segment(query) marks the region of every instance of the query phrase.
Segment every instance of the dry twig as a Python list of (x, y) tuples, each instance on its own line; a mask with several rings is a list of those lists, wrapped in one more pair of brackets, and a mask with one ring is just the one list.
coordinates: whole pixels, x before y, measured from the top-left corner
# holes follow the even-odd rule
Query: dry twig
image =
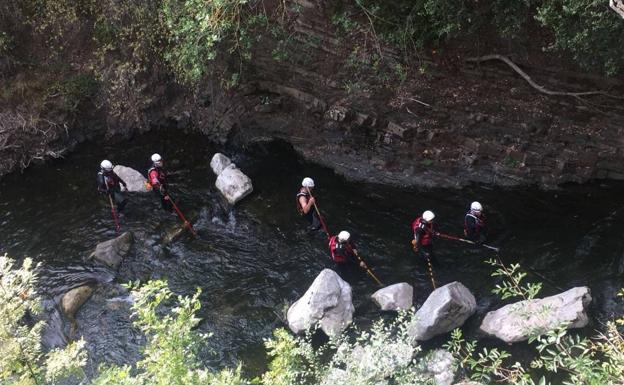
[(515, 63), (505, 56), (497, 54), (491, 54), (478, 57), (468, 58), (464, 61), (478, 63), (490, 60), (500, 60), (510, 67), (523, 78), (535, 89), (542, 93), (553, 96), (569, 96), (577, 98), (584, 96), (600, 95), (615, 99), (624, 100), (624, 97), (612, 95), (604, 91), (599, 90), (597, 91), (575, 92), (557, 91), (550, 90), (538, 84)]

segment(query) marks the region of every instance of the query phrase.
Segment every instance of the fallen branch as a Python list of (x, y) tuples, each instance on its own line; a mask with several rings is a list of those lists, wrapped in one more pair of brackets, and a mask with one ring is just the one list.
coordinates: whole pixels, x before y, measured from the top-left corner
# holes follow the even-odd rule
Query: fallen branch
[(409, 100), (411, 100), (427, 107), (431, 107), (431, 105), (429, 104), (414, 98), (409, 98)]
[(600, 95), (615, 99), (624, 100), (624, 97), (621, 97), (609, 94), (604, 91), (569, 92), (561, 91), (552, 91), (538, 84), (527, 74), (511, 60), (505, 56), (496, 54), (491, 54), (478, 57), (468, 58), (464, 60), (467, 62), (474, 62), (478, 63), (491, 60), (499, 60), (504, 62), (523, 78), (535, 89), (544, 94), (555, 96), (569, 96), (579, 98), (583, 96)]
[(609, 0), (609, 5), (613, 11), (614, 10), (617, 13), (623, 18), (624, 18), (624, 1), (622, 0)]

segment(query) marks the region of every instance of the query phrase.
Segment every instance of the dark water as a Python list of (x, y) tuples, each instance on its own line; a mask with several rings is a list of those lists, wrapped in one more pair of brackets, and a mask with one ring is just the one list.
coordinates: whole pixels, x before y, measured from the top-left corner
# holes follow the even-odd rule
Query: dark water
[[(347, 182), (328, 170), (302, 162), (283, 144), (259, 144), (235, 153), (214, 146), (198, 135), (169, 136), (165, 133), (154, 133), (114, 147), (103, 143), (87, 145), (64, 160), (28, 169), (24, 174), (11, 175), (0, 182), (0, 252), (19, 258), (29, 256), (44, 264), (41, 290), (53, 296), (84, 282), (102, 282), (101, 288), (78, 314), (79, 334), (89, 341), (92, 366), (103, 361), (122, 363), (136, 359), (142, 337), (131, 328), (127, 308), (130, 299), (117, 283), (154, 278), (166, 278), (175, 292), (189, 295), (199, 286), (202, 290), (201, 329), (215, 333), (205, 359), (212, 365), (228, 365), (242, 359), (249, 374), (257, 374), (266, 364), (262, 342), (275, 327), (283, 326), (284, 309), (304, 292), (323, 267), (330, 267), (324, 235), (308, 235), (295, 209), (295, 194), (303, 176), (313, 176), (317, 186), (315, 194), (331, 231), (349, 230), (356, 238), (361, 253), (386, 285), (404, 281), (415, 286), (415, 301), (422, 304), (432, 289), (424, 266), (418, 263), (409, 246), (411, 220), (426, 208), (435, 211), (438, 231), (461, 235), (464, 211), (473, 199), (484, 203), (491, 227), (490, 243), (501, 247), (501, 257), (505, 263), (518, 262), (547, 279), (543, 296), (579, 285), (589, 285), (595, 300), (592, 309), (593, 327), (599, 327), (599, 321), (624, 310), (614, 299), (624, 276), (624, 204), (623, 185), (614, 183), (567, 187), (555, 192), (543, 192), (536, 189), (493, 189), (479, 186), (462, 190), (433, 190), (401, 189)], [(123, 230), (133, 231), (136, 241), (130, 256), (125, 259), (118, 273), (92, 268), (85, 258), (98, 243), (116, 236), (107, 202), (95, 193), (95, 174), (103, 157), (144, 172), (152, 152), (158, 152), (166, 158), (166, 169), (176, 172), (172, 193), (183, 211), (194, 217), (198, 239), (187, 234), (163, 247), (162, 236), (180, 223), (176, 217), (160, 211), (152, 195), (131, 195), (127, 212), (121, 220)], [(471, 335), (485, 311), (496, 309), (501, 303), (489, 292), (496, 282), (489, 275), (492, 269), (481, 261), (493, 255), (486, 250), (475, 250), (456, 242), (439, 240), (435, 247), (442, 266), (434, 271), (439, 285), (459, 280), (475, 294), (480, 308), (466, 328)], [(226, 152), (253, 180), (255, 192), (230, 211), (214, 187), (215, 180), (208, 163), (215, 151)], [(377, 288), (370, 278), (363, 274), (352, 277), (356, 323), (364, 326), (381, 316), (369, 297)]]

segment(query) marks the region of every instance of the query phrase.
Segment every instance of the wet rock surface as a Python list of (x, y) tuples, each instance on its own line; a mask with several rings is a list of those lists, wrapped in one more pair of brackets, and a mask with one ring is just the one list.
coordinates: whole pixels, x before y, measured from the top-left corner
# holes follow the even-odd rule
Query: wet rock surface
[(113, 269), (117, 269), (121, 263), (123, 259), (129, 252), (133, 242), (133, 238), (132, 233), (126, 232), (118, 237), (98, 244), (95, 250), (88, 258), (93, 260), (103, 265)]
[(92, 286), (85, 285), (72, 289), (63, 295), (61, 303), (62, 309), (65, 315), (70, 319), (74, 319), (77, 312), (80, 308), (91, 296), (94, 290)]

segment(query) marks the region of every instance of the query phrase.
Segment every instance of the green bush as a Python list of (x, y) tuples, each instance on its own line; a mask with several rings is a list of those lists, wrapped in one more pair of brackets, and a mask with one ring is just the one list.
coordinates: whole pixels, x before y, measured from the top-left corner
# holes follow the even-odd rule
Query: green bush
[(538, 9), (537, 19), (545, 27), (552, 31), (554, 35), (554, 42), (545, 49), (554, 50), (560, 50), (570, 52), (574, 58), (582, 67), (594, 72), (603, 72), (609, 75), (615, 75), (621, 72), (624, 67), (624, 21), (614, 12), (610, 10), (607, 1), (597, 0), (544, 0), (542, 5)]
[[(395, 1), (373, 0), (353, 0), (340, 5), (332, 17), (333, 23), (345, 29), (356, 30), (345, 9), (347, 4), (353, 9), (363, 11), (351, 13), (363, 21), (362, 12), (372, 21), (378, 37), (385, 42), (397, 45), (411, 54), (418, 53), (421, 49), (443, 47), (449, 39), (471, 42), (476, 34), (488, 36), (483, 40), (490, 42), (512, 40), (519, 44), (535, 44), (527, 40), (528, 33), (541, 26), (546, 33), (539, 33), (534, 36), (544, 36), (543, 41), (537, 41), (544, 49), (566, 52), (584, 69), (609, 75), (621, 74), (624, 64), (624, 45), (621, 40), (624, 35), (624, 23), (618, 15), (610, 10), (606, 0), (485, 0), (477, 2), (468, 0), (453, 1), (445, 0), (399, 0)], [(545, 36), (552, 35), (552, 40)]]
[(218, 44), (228, 37), (233, 37), (237, 41), (242, 15), (242, 9), (248, 0), (188, 0), (183, 2), (176, 0), (163, 0), (162, 10), (169, 46), (165, 52), (164, 56), (181, 82), (188, 84), (195, 84), (208, 73), (209, 63), (217, 57), (218, 49)]
[(0, 257), (0, 357), (0, 384), (31, 385), (56, 384), (60, 379), (72, 376), (82, 376), (83, 372), (81, 368), (86, 362), (86, 352), (84, 348), (84, 340), (73, 342), (63, 349), (56, 349), (46, 353), (42, 353), (41, 335), (46, 323), (40, 320), (32, 325), (24, 321), (41, 311), (41, 302), (35, 291), (37, 277), (33, 271), (32, 259), (26, 258), (20, 267), (15, 267), (15, 261), (5, 255)]

